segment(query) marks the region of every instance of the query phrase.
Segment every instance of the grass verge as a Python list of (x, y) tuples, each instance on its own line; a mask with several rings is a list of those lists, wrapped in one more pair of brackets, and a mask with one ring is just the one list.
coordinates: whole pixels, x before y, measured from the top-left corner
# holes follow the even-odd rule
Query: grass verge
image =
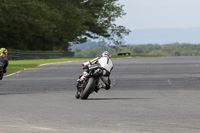
[(62, 62), (71, 61), (84, 60), (88, 60), (93, 58), (60, 58), (58, 59), (46, 59), (30, 60), (9, 60), (9, 64), (7, 68), (7, 73), (4, 75), (6, 75), (19, 71), (26, 69), (28, 69), (36, 67), (42, 64), (51, 63)]

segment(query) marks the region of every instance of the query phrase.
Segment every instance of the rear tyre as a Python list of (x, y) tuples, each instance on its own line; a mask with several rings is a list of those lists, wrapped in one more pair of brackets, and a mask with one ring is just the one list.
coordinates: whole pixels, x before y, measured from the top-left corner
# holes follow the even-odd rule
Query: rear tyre
[(88, 82), (85, 88), (81, 94), (80, 96), (82, 100), (83, 100), (87, 99), (90, 94), (91, 94), (93, 90), (95, 85), (95, 82), (94, 77), (93, 79), (92, 77), (88, 79)]

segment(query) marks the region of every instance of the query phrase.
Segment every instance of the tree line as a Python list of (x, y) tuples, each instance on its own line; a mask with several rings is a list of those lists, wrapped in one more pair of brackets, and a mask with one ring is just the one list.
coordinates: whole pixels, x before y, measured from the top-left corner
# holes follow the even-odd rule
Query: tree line
[(200, 54), (200, 45), (194, 44), (183, 44), (176, 43), (172, 44), (160, 45), (156, 44), (138, 45), (134, 45), (116, 46), (105, 47), (93, 48), (89, 48), (81, 50), (82, 49), (73, 49), (74, 52), (76, 57), (91, 57), (100, 56), (102, 52), (106, 50), (110, 52), (112, 55), (116, 55), (119, 53), (123, 53), (128, 52), (132, 55), (149, 55), (168, 56), (199, 56)]
[(49, 50), (60, 49), (65, 50), (69, 47), (72, 42), (79, 43), (85, 42), (89, 38), (99, 38), (106, 39), (110, 41), (115, 44), (119, 44), (122, 42), (123, 36), (129, 34), (130, 31), (123, 26), (117, 25), (114, 23), (116, 19), (125, 15), (125, 13), (123, 9), (123, 5), (117, 3), (118, 0), (53, 0), (0, 0), (0, 46), (5, 47), (10, 49), (29, 50)]

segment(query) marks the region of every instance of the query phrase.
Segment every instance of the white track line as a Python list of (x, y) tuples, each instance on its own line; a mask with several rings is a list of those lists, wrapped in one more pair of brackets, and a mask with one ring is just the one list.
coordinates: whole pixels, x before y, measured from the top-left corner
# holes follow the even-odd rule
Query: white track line
[(168, 84), (171, 85), (171, 82), (169, 78), (168, 80)]
[(18, 74), (22, 71), (17, 71), (19, 72), (9, 74), (9, 75), (4, 76), (4, 77), (8, 77), (12, 76), (16, 74)]

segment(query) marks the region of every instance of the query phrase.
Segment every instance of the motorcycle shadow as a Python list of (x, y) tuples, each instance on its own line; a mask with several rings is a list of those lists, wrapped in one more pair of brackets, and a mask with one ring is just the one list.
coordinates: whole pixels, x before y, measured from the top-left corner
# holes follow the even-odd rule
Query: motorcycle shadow
[(89, 98), (86, 100), (144, 100), (151, 99), (153, 98)]

